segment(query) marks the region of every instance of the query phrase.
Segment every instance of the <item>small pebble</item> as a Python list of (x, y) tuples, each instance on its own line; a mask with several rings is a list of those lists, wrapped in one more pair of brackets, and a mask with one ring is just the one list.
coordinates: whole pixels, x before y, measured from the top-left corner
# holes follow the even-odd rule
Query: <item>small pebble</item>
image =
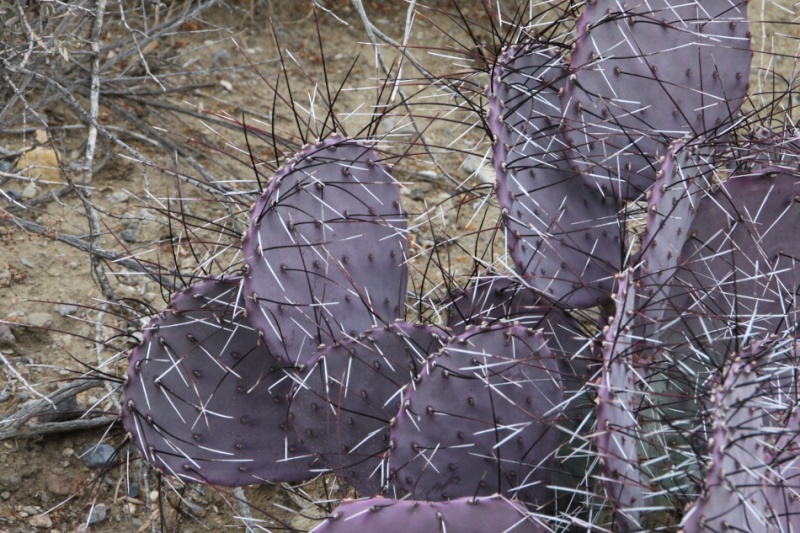
[(92, 525), (106, 520), (108, 513), (108, 507), (102, 503), (98, 505), (94, 506), (87, 520), (88, 525)]
[(7, 324), (0, 324), (0, 348), (8, 348), (16, 346), (16, 339), (13, 334), (10, 328)]
[(78, 483), (75, 479), (63, 474), (52, 474), (47, 478), (46, 483), (47, 490), (55, 495), (66, 496), (73, 494), (78, 489)]
[(58, 311), (60, 315), (65, 316), (72, 315), (78, 311), (78, 306), (73, 302), (66, 302), (58, 305)]
[(411, 199), (415, 201), (424, 201), (426, 197), (427, 193), (427, 191), (420, 188), (415, 188), (411, 190), (410, 195)]
[(25, 258), (20, 258), (20, 262), (25, 266), (29, 268), (33, 268), (34, 266), (34, 264), (29, 260)]
[(37, 189), (34, 184), (30, 184), (25, 187), (21, 194), (21, 198), (25, 200), (29, 200), (35, 198), (37, 195)]
[(146, 301), (150, 303), (154, 302), (158, 299), (160, 295), (158, 293), (152, 292), (145, 292), (143, 296)]
[(135, 482), (132, 482), (128, 488), (127, 495), (132, 498), (138, 498), (140, 491), (139, 484)]
[(32, 526), (38, 529), (48, 529), (53, 527), (53, 523), (49, 516), (45, 514), (46, 515), (36, 515), (30, 518), (29, 523)]
[(130, 198), (127, 192), (121, 191), (117, 191), (112, 193), (108, 196), (108, 200), (113, 203), (120, 203), (125, 202)]
[(418, 171), (418, 175), (424, 178), (431, 179), (439, 179), (439, 175), (436, 171), (428, 170)]
[(228, 53), (226, 49), (221, 49), (214, 54), (212, 58), (212, 62), (216, 68), (223, 68), (227, 62), (228, 58)]
[(124, 241), (130, 243), (134, 243), (138, 235), (139, 229), (138, 225), (134, 223), (130, 223), (126, 229), (120, 232), (120, 238)]
[(2, 491), (4, 492), (0, 493), (0, 499), (7, 501), (9, 498), (10, 500), (11, 493), (8, 491)]
[(114, 453), (114, 447), (104, 443), (97, 445), (88, 445), (83, 448), (81, 456), (82, 461), (90, 468), (98, 468), (102, 467), (108, 463)]

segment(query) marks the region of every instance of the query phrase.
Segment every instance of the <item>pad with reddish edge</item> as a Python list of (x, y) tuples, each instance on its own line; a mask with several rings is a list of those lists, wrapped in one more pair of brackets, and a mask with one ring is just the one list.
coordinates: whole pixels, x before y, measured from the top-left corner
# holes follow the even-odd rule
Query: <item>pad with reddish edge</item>
[(126, 431), (147, 460), (163, 472), (183, 480), (233, 486), (270, 482), (297, 481), (314, 477), (309, 468), (314, 460), (298, 442), (287, 426), (288, 398), (291, 382), (281, 367), (269, 353), (245, 317), (239, 279), (207, 279), (175, 295), (170, 306), (144, 328), (142, 343), (131, 352), (128, 378), (124, 387), (122, 418)]
[(633, 368), (632, 340), (629, 332), (634, 314), (635, 290), (632, 271), (628, 270), (617, 276), (618, 286), (615, 297), (616, 313), (605, 330), (602, 353), (603, 357), (603, 367), (597, 387), (597, 431), (594, 442), (601, 461), (603, 487), (616, 512), (614, 526), (616, 531), (634, 531), (641, 530), (639, 522), (640, 513), (636, 508), (647, 507), (647, 502), (643, 501), (646, 491), (642, 478), (636, 434), (639, 430), (636, 413), (636, 406), (641, 400), (635, 392), (638, 372)]
[(766, 477), (766, 467), (764, 445), (766, 438), (760, 417), (756, 415), (760, 385), (763, 380), (756, 371), (758, 360), (756, 354), (761, 344), (756, 342), (722, 372), (712, 392), (708, 408), (710, 418), (711, 434), (709, 441), (709, 458), (701, 494), (684, 516), (682, 526), (686, 533), (729, 530), (729, 525), (743, 526), (749, 524), (750, 531), (766, 531), (766, 502), (761, 484), (756, 480)]
[(388, 470), (386, 456), (389, 445), (389, 421), (396, 416), (402, 401), (401, 389), (419, 375), (430, 354), (439, 350), (450, 335), (438, 327), (398, 322), (368, 331), (353, 339), (345, 339), (333, 345), (319, 349), (309, 361), (307, 368), (297, 373), (290, 408), (290, 418), (308, 449), (320, 457), (324, 466), (331, 469), (364, 496), (380, 495), (388, 485)]
[(487, 121), (493, 136), (493, 161), (496, 172), (498, 201), (503, 208), (509, 249), (516, 268), (530, 285), (551, 300), (570, 307), (590, 307), (608, 301), (613, 273), (620, 271), (622, 258), (622, 230), (618, 222), (616, 201), (585, 185), (566, 155), (567, 146), (558, 130), (561, 115), (558, 91), (563, 86), (564, 60), (537, 42), (511, 46), (499, 59), (491, 74)]
[(589, 184), (622, 201), (637, 199), (652, 185), (658, 169), (657, 158), (663, 155), (672, 140), (688, 135), (692, 137), (703, 135), (722, 147), (747, 91), (752, 54), (745, 0), (689, 0), (677, 3), (666, 0), (621, 3), (617, 0), (598, 0), (587, 4), (576, 25), (576, 38), (570, 60), (571, 75), (561, 95), (561, 108), (564, 112), (564, 137), (573, 149), (574, 161)]
[(406, 249), (406, 215), (400, 204), (399, 186), (376, 151), (365, 143), (335, 135), (318, 144), (306, 147), (280, 170), (251, 211), (251, 222), (241, 246), (247, 270), (244, 282), (247, 308), (252, 325), (264, 336), (267, 346), (280, 362), (297, 366), (304, 365), (319, 344), (329, 344), (348, 335), (354, 336), (377, 324), (390, 323), (402, 315), (407, 283)]
[(318, 526), (314, 529), (312, 533), (341, 533), (364, 532), (397, 533), (449, 533), (453, 532), (464, 533), (543, 533), (552, 530), (539, 520), (528, 514), (523, 506), (500, 496), (495, 495), (486, 497), (468, 497), (439, 502), (404, 500), (400, 501), (382, 498), (344, 501)]
[(489, 495), (499, 492), (535, 505), (545, 504), (549, 497), (550, 465), (560, 437), (555, 425), (561, 414), (563, 390), (558, 363), (548, 348), (542, 334), (513, 324), (469, 329), (453, 339), (432, 358), (420, 380), (406, 388), (404, 404), (391, 430), (392, 447), (388, 458), (395, 486), (413, 498), (429, 500), (445, 500), (471, 495)]
[(645, 227), (641, 237), (642, 243), (634, 263), (640, 265), (635, 274), (640, 311), (638, 315), (645, 327), (636, 334), (648, 339), (656, 337), (655, 325), (660, 324), (672, 293), (673, 279), (681, 259), (681, 252), (688, 238), (703, 191), (709, 189), (712, 178), (712, 167), (695, 151), (695, 147), (679, 141), (673, 144), (659, 162), (660, 169), (653, 187), (647, 194), (648, 207)]
[[(702, 339), (707, 353), (714, 361), (718, 361), (745, 340), (791, 330), (800, 318), (796, 300), (800, 285), (800, 205), (800, 183), (796, 174), (768, 167), (747, 174), (730, 176), (713, 194), (702, 199), (681, 256), (681, 265), (676, 275), (673, 292), (665, 322), (677, 321), (672, 329), (674, 338), (666, 340), (669, 346), (677, 346), (685, 337)], [(736, 317), (736, 329), (732, 333), (729, 317)]]

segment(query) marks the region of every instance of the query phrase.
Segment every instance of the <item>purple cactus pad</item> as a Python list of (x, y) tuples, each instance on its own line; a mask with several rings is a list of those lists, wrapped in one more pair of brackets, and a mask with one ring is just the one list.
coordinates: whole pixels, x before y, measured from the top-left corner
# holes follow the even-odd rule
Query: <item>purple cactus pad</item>
[[(795, 174), (769, 167), (745, 174), (731, 176), (711, 195), (701, 200), (680, 259), (681, 267), (675, 275), (666, 322), (675, 324), (671, 329), (673, 338), (667, 339), (668, 345), (679, 351), (685, 339), (702, 339), (705, 351), (712, 360), (720, 362), (740, 343), (782, 332), (795, 330), (800, 316), (796, 303), (800, 288), (800, 228), (800, 182)], [(736, 320), (731, 331), (731, 316)]]
[(548, 301), (532, 289), (503, 276), (486, 275), (478, 278), (465, 289), (456, 292), (453, 296), (448, 318), (448, 326), (454, 334), (462, 334), (469, 325), (491, 325), (495, 323), (515, 323), (528, 328), (541, 329), (549, 347), (556, 356), (562, 371), (565, 397), (574, 397), (594, 371), (594, 358), (588, 353), (591, 348), (581, 325), (565, 311)]
[(365, 332), (354, 339), (345, 339), (333, 345), (320, 349), (309, 361), (307, 369), (298, 372), (290, 406), (290, 418), (307, 447), (321, 458), (324, 466), (332, 470), (363, 496), (373, 496), (383, 493), (388, 485), (388, 467), (386, 455), (389, 447), (389, 423), (397, 414), (403, 399), (401, 389), (418, 377), (430, 354), (439, 350), (450, 335), (438, 327), (398, 322)]
[(755, 371), (758, 360), (756, 354), (761, 348), (760, 343), (755, 343), (722, 372), (711, 395), (708, 408), (712, 431), (708, 446), (710, 455), (701, 494), (684, 516), (682, 526), (685, 533), (696, 533), (728, 530), (731, 525), (749, 525), (750, 531), (766, 531), (766, 499), (760, 483), (754, 481), (765, 476), (766, 467), (762, 418), (755, 415), (761, 380)]
[(635, 409), (640, 399), (636, 388), (638, 372), (634, 368), (630, 334), (636, 294), (632, 270), (627, 270), (618, 276), (618, 286), (615, 297), (616, 313), (606, 328), (603, 343), (603, 368), (597, 388), (597, 431), (594, 442), (601, 460), (602, 480), (605, 492), (615, 509), (615, 531), (631, 531), (640, 530), (640, 508), (648, 505), (644, 500), (647, 492), (643, 480), (639, 462), (638, 437), (639, 426)]
[(268, 348), (281, 363), (303, 366), (319, 344), (330, 344), (348, 335), (354, 336), (377, 324), (390, 323), (403, 314), (408, 276), (406, 261), (406, 215), (400, 203), (399, 186), (375, 150), (365, 143), (335, 135), (316, 145), (306, 147), (280, 170), (251, 211), (251, 223), (241, 245), (247, 270), (244, 282), (247, 308), (252, 325), (263, 335)]
[(148, 461), (164, 473), (189, 481), (238, 486), (265, 482), (296, 481), (311, 478), (313, 457), (307, 454), (288, 427), (288, 398), (291, 380), (267, 350), (246, 319), (239, 279), (210, 279), (199, 283), (175, 295), (169, 307), (144, 327), (142, 343), (132, 350), (123, 398), (122, 421), (132, 441)]
[(544, 533), (551, 530), (545, 523), (527, 513), (522, 505), (496, 495), (487, 497), (471, 497), (442, 502), (404, 500), (400, 501), (380, 498), (342, 502), (325, 521), (314, 529), (312, 533), (343, 533), (360, 532), (405, 533), (413, 532), (426, 533)]
[(478, 328), (470, 327), (465, 333), (450, 340), (440, 353), (434, 356), (419, 381), (407, 387), (405, 403), (392, 427), (392, 446), (389, 456), (390, 466), (396, 487), (416, 498), (428, 500), (445, 500), (470, 495), (488, 495), (501, 492), (531, 504), (544, 504), (549, 498), (550, 465), (560, 437), (554, 425), (561, 415), (563, 392), (559, 368), (541, 333), (512, 324)]
[(572, 148), (575, 162), (589, 184), (622, 201), (638, 199), (653, 184), (658, 170), (657, 160), (673, 140), (687, 135), (691, 137), (704, 136), (714, 144), (723, 145), (747, 91), (752, 54), (747, 13), (748, 2), (744, 0), (689, 0), (677, 3), (666, 0), (621, 3), (617, 0), (597, 0), (589, 3), (575, 25), (577, 34), (570, 61), (571, 75), (561, 95), (561, 107), (564, 111), (564, 137)]
[(551, 50), (534, 43), (510, 47), (499, 59), (491, 74), (487, 122), (493, 136), (493, 161), (496, 171), (498, 201), (503, 208), (509, 249), (516, 268), (530, 285), (552, 300), (571, 307), (590, 307), (608, 301), (613, 274), (621, 269), (623, 232), (618, 222), (616, 201), (585, 185), (566, 155), (567, 146), (559, 132), (561, 114), (558, 93), (563, 84), (564, 60)]
[(639, 266), (636, 272), (637, 295), (640, 299), (638, 317), (641, 321), (642, 329), (637, 329), (637, 335), (649, 339), (656, 340), (659, 334), (657, 330), (670, 303), (674, 276), (681, 259), (681, 253), (688, 238), (703, 191), (711, 187), (712, 168), (693, 148), (680, 141), (671, 145), (660, 161), (660, 166), (654, 186), (647, 193), (648, 206), (646, 224), (641, 238), (642, 243), (635, 261)]

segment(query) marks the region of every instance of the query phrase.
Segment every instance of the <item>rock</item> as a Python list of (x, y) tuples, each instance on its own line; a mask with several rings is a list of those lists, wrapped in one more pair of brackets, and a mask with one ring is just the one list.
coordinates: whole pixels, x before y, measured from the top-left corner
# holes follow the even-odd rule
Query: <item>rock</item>
[(439, 174), (435, 171), (431, 170), (423, 170), (423, 171), (416, 172), (419, 176), (425, 179), (432, 180), (436, 180), (440, 179), (440, 178)]
[(0, 468), (0, 490), (13, 492), (19, 490), (22, 484), (22, 476), (18, 471), (5, 468)]
[(135, 482), (132, 482), (128, 488), (127, 495), (132, 498), (138, 498), (140, 491), (139, 484)]
[(101, 504), (95, 506), (91, 509), (91, 513), (88, 517), (87, 522), (90, 526), (91, 525), (102, 522), (107, 519), (108, 513), (108, 506)]
[(27, 320), (27, 324), (35, 328), (48, 328), (52, 326), (54, 321), (53, 317), (50, 313), (42, 312), (35, 312), (28, 315)]
[(128, 228), (120, 232), (120, 238), (124, 241), (130, 243), (134, 243), (138, 235), (139, 229), (138, 225), (134, 223), (130, 223), (127, 227)]
[(227, 50), (221, 49), (214, 54), (212, 58), (212, 62), (216, 68), (223, 68), (227, 63), (229, 58)]
[(7, 491), (2, 491), (4, 492), (0, 493), (0, 498), (5, 501), (9, 500), (11, 495), (11, 493)]
[(113, 447), (107, 444), (104, 443), (96, 445), (88, 445), (83, 447), (81, 454), (81, 459), (89, 468), (100, 468), (106, 465), (113, 456), (115, 451)]
[(74, 494), (79, 487), (80, 483), (76, 479), (64, 474), (51, 474), (46, 481), (46, 489), (53, 494), (61, 496), (68, 496)]
[(158, 293), (152, 292), (145, 292), (143, 296), (146, 301), (150, 303), (154, 302), (158, 299), (160, 295)]
[(74, 302), (65, 302), (58, 305), (58, 311), (60, 315), (65, 316), (71, 315), (77, 312), (79, 308)]
[(13, 334), (10, 328), (7, 324), (0, 324), (0, 348), (13, 348), (16, 344), (16, 339)]
[(116, 191), (108, 195), (108, 200), (112, 203), (116, 203), (114, 204), (126, 202), (129, 198), (128, 192), (120, 191)]
[(25, 200), (29, 200), (34, 198), (37, 196), (38, 190), (35, 185), (31, 183), (24, 188), (21, 194), (21, 198)]
[(29, 524), (34, 527), (38, 529), (48, 529), (52, 527), (53, 523), (49, 516), (45, 514), (41, 514), (33, 516), (29, 519)]

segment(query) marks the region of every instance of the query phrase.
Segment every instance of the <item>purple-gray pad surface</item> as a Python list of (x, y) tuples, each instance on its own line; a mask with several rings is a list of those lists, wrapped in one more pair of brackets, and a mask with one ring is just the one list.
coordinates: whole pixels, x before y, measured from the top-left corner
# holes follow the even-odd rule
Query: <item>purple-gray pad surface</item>
[(612, 275), (621, 268), (623, 232), (618, 224), (616, 200), (587, 185), (567, 157), (567, 147), (560, 133), (560, 106), (558, 94), (564, 83), (564, 60), (551, 50), (534, 43), (511, 46), (499, 59), (491, 74), (487, 122), (493, 135), (493, 161), (496, 171), (498, 201), (504, 209), (508, 248), (516, 268), (529, 284), (547, 297), (566, 306), (589, 307), (608, 301), (612, 286)]
[(465, 333), (454, 338), (433, 358), (419, 381), (407, 387), (405, 403), (392, 427), (392, 446), (389, 456), (390, 467), (396, 486), (414, 498), (429, 500), (444, 500), (471, 495), (490, 495), (498, 492), (535, 504), (544, 504), (549, 497), (550, 464), (560, 436), (554, 425), (562, 412), (563, 390), (558, 364), (540, 333), (515, 325), (498, 325), (484, 328), (470, 327)]
[(319, 344), (328, 344), (347, 335), (354, 336), (377, 324), (389, 323), (402, 316), (407, 284), (406, 248), (406, 215), (400, 203), (399, 186), (377, 152), (365, 143), (335, 135), (322, 142), (305, 148), (277, 172), (266, 191), (252, 209), (250, 226), (243, 240), (242, 249), (247, 271), (244, 282), (247, 308), (252, 325), (264, 336), (267, 346), (279, 362), (300, 366), (306, 362)]
[(313, 458), (299, 444), (287, 427), (289, 379), (246, 320), (239, 280), (209, 279), (174, 295), (170, 306), (144, 328), (142, 343), (131, 351), (128, 378), (124, 389), (122, 417), (125, 428), (136, 446), (152, 464), (165, 473), (185, 480), (232, 486), (281, 481), (296, 481), (313, 477), (309, 470)]
[(405, 500), (399, 501), (381, 498), (347, 501), (339, 505), (327, 519), (314, 529), (312, 533), (365, 533), (370, 532), (393, 533), (543, 533), (550, 530), (534, 517), (530, 516), (520, 504), (498, 496), (462, 498), (444, 502), (436, 502)]
[[(792, 330), (798, 322), (797, 298), (800, 284), (800, 182), (795, 174), (772, 167), (762, 168), (752, 172), (731, 176), (710, 195), (701, 200), (686, 243), (681, 254), (680, 267), (675, 276), (665, 320), (672, 333), (665, 341), (668, 348), (679, 349), (686, 341), (699, 342), (712, 361), (718, 361), (747, 340)], [(733, 325), (727, 317), (736, 317)]]
[(384, 493), (388, 486), (389, 423), (397, 414), (403, 399), (401, 389), (418, 377), (430, 354), (439, 350), (449, 337), (448, 333), (438, 327), (398, 322), (367, 331), (353, 339), (344, 339), (334, 345), (320, 348), (310, 360), (307, 368), (297, 373), (290, 408), (292, 422), (308, 449), (320, 457), (324, 466), (332, 470), (358, 491), (361, 496), (372, 496)]
[(564, 136), (573, 150), (575, 163), (590, 184), (623, 201), (636, 199), (650, 187), (658, 172), (657, 158), (663, 155), (671, 141), (687, 135), (691, 138), (702, 135), (723, 146), (747, 91), (752, 54), (745, 0), (688, 0), (678, 3), (665, 0), (636, 1), (624, 3), (617, 0), (597, 0), (587, 4), (576, 25), (576, 37), (570, 61), (571, 75), (561, 95), (561, 108), (564, 112)]

